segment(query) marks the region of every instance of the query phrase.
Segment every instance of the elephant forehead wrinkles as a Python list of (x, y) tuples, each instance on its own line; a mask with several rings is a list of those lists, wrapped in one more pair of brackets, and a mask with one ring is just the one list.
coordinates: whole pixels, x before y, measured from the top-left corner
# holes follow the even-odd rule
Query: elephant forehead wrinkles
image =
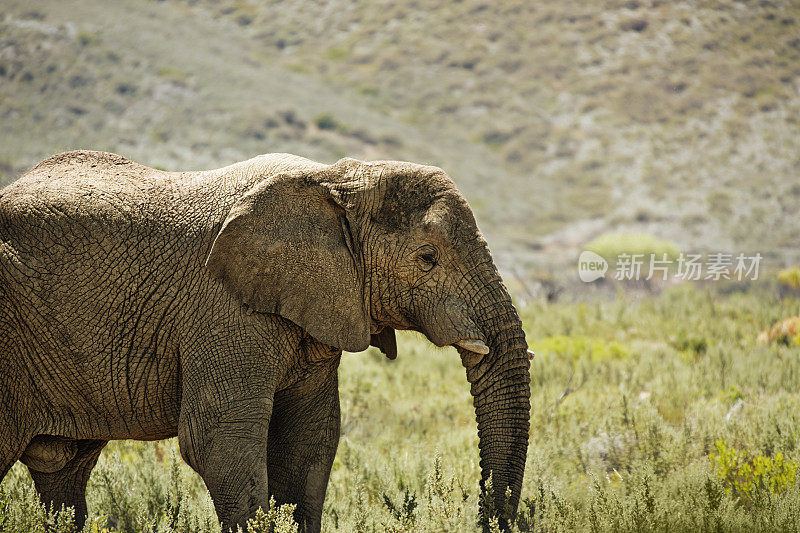
[(425, 226), (438, 228), (446, 234), (454, 245), (473, 241), (478, 229), (472, 212), (463, 196), (455, 189), (439, 196), (427, 211), (423, 220)]
[(387, 180), (385, 190), (381, 191), (380, 208), (372, 215), (375, 221), (390, 230), (406, 231), (415, 226), (423, 225), (430, 211), (437, 215), (443, 221), (447, 214), (447, 208), (438, 206), (442, 198), (452, 192), (443, 184), (434, 182), (423, 176), (417, 176)]

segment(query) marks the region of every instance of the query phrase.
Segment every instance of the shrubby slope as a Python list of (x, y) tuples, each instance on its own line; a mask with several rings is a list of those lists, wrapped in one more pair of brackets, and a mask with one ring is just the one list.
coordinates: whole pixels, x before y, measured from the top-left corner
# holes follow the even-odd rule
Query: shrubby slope
[(798, 140), (800, 120), (800, 7), (788, 1), (734, 2), (672, 2), (633, 0), (545, 3), (468, 1), (443, 4), (429, 0), (394, 3), (199, 0), (118, 5), (88, 0), (69, 7), (55, 2), (5, 2), (0, 28), (0, 169), (6, 180), (52, 151), (80, 146), (108, 149), (169, 169), (218, 166), (265, 151), (292, 151), (331, 162), (343, 154), (367, 158), (405, 158), (445, 165), (465, 191), (504, 262), (564, 257), (599, 233), (610, 230), (644, 231), (676, 241), (684, 248), (791, 253), (800, 245), (794, 207), (800, 198)]

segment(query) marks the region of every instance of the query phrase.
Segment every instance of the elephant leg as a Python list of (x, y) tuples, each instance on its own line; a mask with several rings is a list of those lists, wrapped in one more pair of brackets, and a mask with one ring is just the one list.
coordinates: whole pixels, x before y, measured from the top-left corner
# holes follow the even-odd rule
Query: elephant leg
[[(28, 450), (22, 459), (28, 466), (29, 471), (42, 501), (50, 509), (59, 510), (61, 506), (74, 507), (75, 513), (75, 523), (78, 530), (83, 528), (88, 512), (85, 498), (86, 486), (91, 472), (96, 463), (101, 452), (107, 440), (74, 440), (69, 453), (74, 454), (59, 470), (44, 472), (34, 468), (44, 468), (50, 471), (45, 461), (27, 460)], [(36, 451), (40, 456), (49, 455), (48, 451), (41, 447)], [(55, 453), (62, 453), (62, 447), (59, 443)]]
[(0, 412), (0, 482), (5, 476), (14, 464), (22, 455), (26, 445), (25, 443), (30, 437), (25, 438), (19, 433), (16, 421), (12, 420), (10, 416), (5, 413)]
[(267, 446), (269, 425), (277, 382), (285, 371), (283, 367), (291, 354), (284, 330), (297, 327), (281, 319), (268, 317), (242, 318), (243, 322), (259, 328), (254, 335), (243, 336), (241, 327), (216, 326), (199, 335), (196, 344), (187, 347), (182, 356), (182, 374), (181, 403), (178, 427), (178, 441), (182, 457), (203, 479), (211, 496), (224, 533), (239, 526), (246, 530), (247, 519), (253, 518), (258, 508), (269, 509)]
[[(19, 383), (15, 376), (16, 368), (10, 363), (20, 359), (10, 340), (11, 335), (0, 319), (0, 407), (0, 462), (0, 482), (11, 468), (22, 455), (28, 443), (34, 434), (30, 418), (26, 418), (33, 409), (25, 403), (20, 404), (12, 386)], [(0, 298), (0, 315), (3, 310), (2, 298)], [(3, 289), (0, 285), (0, 296)]]
[(266, 446), (268, 421), (268, 412), (255, 416), (250, 412), (240, 420), (216, 421), (207, 420), (197, 423), (189, 423), (185, 433), (179, 429), (179, 444), (182, 455), (189, 465), (202, 477), (211, 496), (223, 531), (240, 526), (245, 530), (247, 520), (253, 516), (259, 507), (266, 510), (269, 504), (268, 491)]
[[(239, 526), (246, 530), (246, 521), (253, 517), (259, 507), (267, 510), (269, 502), (268, 492), (266, 447), (268, 426), (271, 409), (271, 401), (240, 400), (223, 410), (211, 409), (199, 409), (194, 406), (183, 408), (178, 433), (179, 445), (182, 457), (202, 477), (211, 496), (223, 531), (234, 530)], [(241, 396), (248, 388), (243, 388), (237, 392)]]
[(303, 381), (276, 394), (272, 418), (270, 424), (268, 445), (270, 494), (279, 504), (290, 503), (296, 504), (295, 517), (302, 531), (309, 533), (319, 532), (321, 528), (321, 518), (328, 480), (339, 441), (340, 419), (337, 372), (338, 360), (336, 365), (329, 364)]
[(21, 456), (24, 450), (24, 445), (20, 445), (17, 439), (9, 438), (7, 435), (3, 435), (0, 439), (0, 483), (4, 478), (5, 476), (11, 468)]

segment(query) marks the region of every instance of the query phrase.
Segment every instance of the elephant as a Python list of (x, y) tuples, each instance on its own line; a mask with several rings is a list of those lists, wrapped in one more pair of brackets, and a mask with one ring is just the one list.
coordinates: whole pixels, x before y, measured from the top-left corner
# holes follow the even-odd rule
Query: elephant
[[(295, 517), (302, 531), (320, 532), (323, 501), (341, 430), (337, 375), (342, 351), (359, 352), (373, 344), (390, 358), (397, 357), (395, 330), (416, 330), (437, 346), (455, 346), (466, 372), (477, 418), (482, 488), (492, 476), (495, 509), (515, 512), (519, 502), (529, 438), (530, 402), (529, 353), (521, 321), (465, 198), (441, 168), (405, 162), (344, 159), (328, 165), (290, 154), (266, 154), (216, 170), (184, 172), (159, 171), (110, 152), (72, 151), (47, 158), (0, 192), (0, 445), (0, 481), (17, 460), (26, 465), (43, 503), (74, 506), (77, 526), (86, 523), (86, 482), (106, 442), (119, 439), (158, 440), (177, 436), (181, 458), (203, 478), (223, 529), (240, 527), (271, 500), (296, 504)], [(498, 519), (507, 528), (508, 511)]]

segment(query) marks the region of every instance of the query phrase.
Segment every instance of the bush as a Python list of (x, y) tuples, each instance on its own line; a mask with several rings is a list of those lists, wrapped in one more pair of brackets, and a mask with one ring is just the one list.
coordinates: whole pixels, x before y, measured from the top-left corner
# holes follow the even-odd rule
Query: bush
[(677, 350), (683, 352), (689, 352), (693, 353), (697, 356), (705, 354), (708, 349), (709, 343), (705, 337), (700, 337), (679, 335), (676, 339), (672, 340), (669, 344)]
[(293, 515), (296, 505), (292, 504), (286, 504), (278, 506), (274, 498), (270, 498), (270, 504), (267, 513), (261, 507), (257, 511), (255, 517), (247, 522), (247, 533), (297, 533), (298, 527), (294, 520)]
[(748, 506), (759, 500), (764, 495), (780, 496), (789, 490), (795, 483), (797, 466), (796, 462), (784, 459), (783, 453), (778, 452), (773, 457), (755, 456), (746, 451), (739, 451), (729, 448), (725, 440), (716, 441), (716, 452), (712, 452), (709, 456), (726, 491)]
[(80, 45), (84, 47), (98, 44), (98, 39), (96, 35), (93, 34), (86, 31), (81, 31), (77, 33), (76, 37)]
[(800, 289), (800, 267), (795, 266), (791, 268), (780, 271), (777, 276), (780, 283), (784, 286), (791, 289), (796, 290)]
[(602, 339), (580, 336), (555, 335), (541, 340), (535, 343), (538, 352), (551, 354), (562, 357), (570, 357), (574, 363), (586, 357), (595, 363), (611, 360), (620, 360), (627, 359), (630, 355), (630, 351), (616, 340), (608, 342)]
[(317, 127), (322, 130), (331, 130), (331, 131), (344, 129), (339, 122), (334, 116), (328, 113), (324, 113), (319, 115), (314, 118), (314, 122)]
[(628, 234), (624, 233), (607, 233), (598, 237), (585, 246), (586, 250), (593, 251), (607, 260), (611, 263), (615, 263), (618, 257), (623, 254), (633, 255), (642, 254), (646, 260), (654, 253), (656, 260), (661, 260), (665, 254), (668, 260), (675, 260), (680, 254), (680, 250), (677, 244), (673, 242), (659, 239), (651, 235), (643, 233)]

